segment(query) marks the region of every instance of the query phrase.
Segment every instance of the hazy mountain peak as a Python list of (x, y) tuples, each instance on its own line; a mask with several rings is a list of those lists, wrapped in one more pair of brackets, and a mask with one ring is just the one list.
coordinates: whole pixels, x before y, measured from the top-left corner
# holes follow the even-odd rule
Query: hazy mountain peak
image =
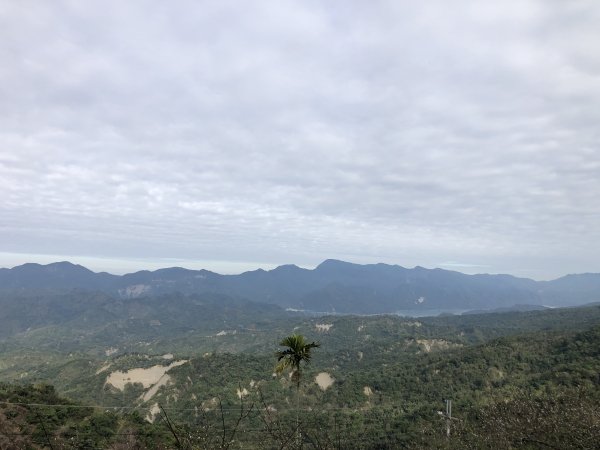
[(285, 264), (279, 266), (269, 272), (285, 272), (294, 271), (300, 269), (300, 270), (302, 269), (298, 266), (294, 264)]
[(319, 264), (315, 269), (315, 270), (319, 270), (337, 268), (343, 268), (360, 266), (357, 264), (343, 261), (334, 259), (326, 259), (326, 260)]
[(87, 268), (81, 265), (72, 263), (68, 261), (59, 261), (61, 262), (56, 262), (48, 264), (44, 267), (51, 270), (62, 271), (76, 271), (90, 273), (95, 273)]
[(181, 267), (169, 267), (167, 268), (163, 268), (155, 270), (154, 273), (163, 275), (166, 274), (184, 274), (192, 272), (195, 272), (192, 270)]
[(55, 262), (44, 265), (36, 263), (25, 263), (12, 269), (18, 272), (23, 271), (37, 271), (49, 273), (56, 273), (61, 272), (74, 273), (76, 272), (93, 274), (93, 272), (85, 267), (77, 264), (74, 264), (68, 261), (62, 261), (58, 262)]

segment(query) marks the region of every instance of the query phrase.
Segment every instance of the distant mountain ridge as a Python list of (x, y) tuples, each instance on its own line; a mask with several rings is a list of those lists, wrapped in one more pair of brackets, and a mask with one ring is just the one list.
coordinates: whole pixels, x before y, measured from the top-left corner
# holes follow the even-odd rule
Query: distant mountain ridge
[(469, 275), (441, 269), (428, 269), (418, 266), (412, 269), (382, 263), (363, 265), (330, 259), (311, 270), (292, 265), (283, 265), (268, 271), (260, 269), (236, 275), (223, 275), (205, 270), (191, 270), (177, 267), (131, 273), (120, 276), (103, 272), (97, 273), (69, 262), (60, 262), (44, 265), (29, 263), (9, 269), (0, 269), (0, 290), (20, 291), (34, 289), (68, 290), (73, 289), (100, 291), (121, 299), (157, 296), (177, 292), (184, 294), (216, 294), (289, 308), (326, 312), (353, 313), (388, 313), (404, 310), (449, 309), (487, 309), (504, 308), (519, 304), (555, 306), (570, 306), (600, 301), (600, 274), (586, 274), (570, 275), (551, 281), (538, 281), (506, 275)]

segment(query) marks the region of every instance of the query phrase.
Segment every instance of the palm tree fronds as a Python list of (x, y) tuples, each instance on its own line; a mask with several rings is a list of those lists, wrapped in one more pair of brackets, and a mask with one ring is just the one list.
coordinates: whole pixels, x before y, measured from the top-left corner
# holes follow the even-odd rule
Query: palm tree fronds
[(304, 336), (296, 334), (294, 334), (284, 338), (280, 343), (281, 346), (288, 347), (284, 350), (278, 351), (274, 354), (279, 362), (275, 368), (276, 373), (280, 374), (288, 368), (292, 369), (292, 376), (296, 381), (299, 384), (301, 372), (300, 371), (300, 366), (303, 361), (306, 364), (310, 362), (311, 358), (311, 349), (320, 347), (320, 344), (314, 341), (309, 343), (305, 340)]

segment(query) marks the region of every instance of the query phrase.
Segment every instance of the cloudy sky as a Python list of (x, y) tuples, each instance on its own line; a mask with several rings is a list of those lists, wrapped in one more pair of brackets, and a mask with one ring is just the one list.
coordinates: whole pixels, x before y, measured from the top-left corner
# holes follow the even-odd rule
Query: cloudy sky
[(289, 262), (311, 268), (326, 258), (452, 269), (467, 272), (509, 273), (543, 280), (574, 272), (600, 272), (600, 6), (596, 0), (546, 1), (281, 1), (3, 1), (0, 9), (0, 267), (10, 267), (27, 261), (44, 263), (64, 259), (114, 273), (176, 265), (232, 273)]

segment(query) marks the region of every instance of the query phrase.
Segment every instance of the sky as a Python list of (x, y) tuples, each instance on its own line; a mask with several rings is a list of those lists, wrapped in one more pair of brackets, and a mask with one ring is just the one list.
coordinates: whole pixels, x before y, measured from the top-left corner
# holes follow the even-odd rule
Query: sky
[(568, 273), (600, 272), (600, 4), (595, 0), (426, 1), (176, 1), (0, 1), (0, 267), (65, 260), (113, 273), (176, 266), (232, 273), (290, 263), (311, 268), (329, 257), (359, 263), (385, 262), (405, 266), (439, 267), (469, 273), (505, 273), (537, 279), (552, 279)]

